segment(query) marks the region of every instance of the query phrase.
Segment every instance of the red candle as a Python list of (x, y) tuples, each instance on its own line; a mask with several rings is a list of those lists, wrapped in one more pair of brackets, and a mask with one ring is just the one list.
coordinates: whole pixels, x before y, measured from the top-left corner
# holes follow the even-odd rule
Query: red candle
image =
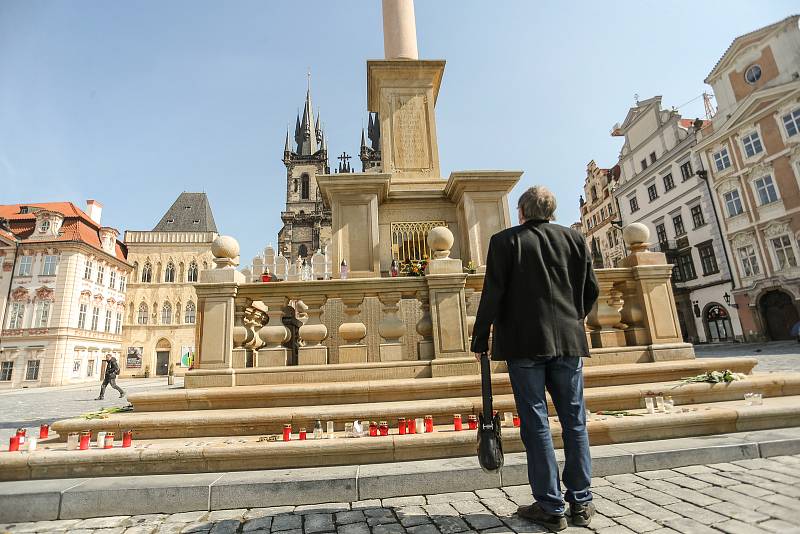
[(79, 450), (85, 450), (89, 449), (91, 440), (91, 432), (85, 431), (81, 432), (79, 444)]
[(283, 441), (290, 441), (291, 437), (291, 433), (292, 429), (291, 424), (284, 424), (283, 431)]
[(406, 419), (404, 418), (399, 418), (398, 421), (398, 427), (399, 433), (400, 435), (404, 435), (406, 434), (407, 426)]
[(413, 418), (408, 418), (407, 421), (407, 433), (410, 434), (415, 434), (416, 432), (416, 420)]
[(22, 428), (18, 428), (16, 431), (16, 435), (19, 439), (19, 444), (23, 446), (26, 440), (26, 429)]
[(378, 435), (378, 427), (376, 422), (372, 421), (369, 426), (369, 436), (373, 437)]
[(113, 448), (114, 442), (114, 433), (112, 432), (107, 432), (104, 441), (104, 447), (105, 449), (109, 449)]
[(122, 445), (122, 447), (126, 448), (131, 447), (132, 443), (132, 430), (128, 430), (123, 432)]
[(520, 418), (518, 414), (514, 414), (513, 417), (513, 426), (516, 427), (520, 427), (521, 423), (521, 422)]
[(476, 430), (478, 425), (477, 417), (474, 415), (469, 415), (468, 418), (468, 426), (469, 430)]
[(12, 452), (13, 451), (18, 451), (19, 449), (19, 436), (15, 435), (10, 437), (10, 439), (8, 451)]
[(425, 423), (425, 432), (428, 433), (433, 432), (434, 428), (433, 423), (433, 417), (430, 415), (426, 415), (424, 419)]
[(385, 421), (381, 421), (379, 425), (379, 435), (382, 436), (388, 436), (389, 431), (389, 427), (387, 422)]
[(45, 439), (47, 439), (49, 435), (49, 425), (47, 424), (42, 424), (41, 426), (40, 424), (39, 434), (39, 438), (40, 440)]
[(307, 431), (305, 428), (301, 428), (299, 431), (299, 440), (306, 440), (307, 438)]
[(453, 418), (454, 422), (454, 430), (457, 431), (462, 431), (463, 429), (463, 422), (461, 414), (454, 414)]

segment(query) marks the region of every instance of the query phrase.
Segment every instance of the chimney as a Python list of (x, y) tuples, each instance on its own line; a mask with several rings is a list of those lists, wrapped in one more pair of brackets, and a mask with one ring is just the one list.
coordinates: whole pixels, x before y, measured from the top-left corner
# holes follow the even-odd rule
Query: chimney
[(99, 225), (101, 220), (102, 206), (99, 202), (95, 200), (90, 199), (86, 201), (87, 207), (87, 213), (94, 222)]

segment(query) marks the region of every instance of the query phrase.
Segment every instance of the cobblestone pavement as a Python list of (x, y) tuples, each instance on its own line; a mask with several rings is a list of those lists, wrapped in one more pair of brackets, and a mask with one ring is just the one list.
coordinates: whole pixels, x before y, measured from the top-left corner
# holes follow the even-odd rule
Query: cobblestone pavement
[(780, 341), (765, 343), (732, 343), (701, 345), (694, 346), (697, 358), (734, 357), (752, 357), (760, 360), (754, 371), (759, 372), (786, 371), (800, 371), (800, 343), (793, 341)]
[[(108, 387), (103, 401), (95, 401), (100, 389), (100, 383), (93, 382), (77, 386), (0, 390), (0, 446), (4, 451), (9, 438), (18, 427), (28, 428), (28, 435), (38, 436), (39, 425), (43, 423), (52, 423), (57, 420), (72, 417), (106, 408), (124, 406), (128, 404), (127, 399), (119, 398), (118, 392)], [(176, 378), (174, 386), (168, 386), (166, 377), (144, 379), (121, 379), (116, 382), (127, 392), (155, 391), (183, 387), (183, 378)]]
[[(795, 455), (609, 476), (593, 480), (593, 490), (598, 513), (588, 528), (569, 526), (565, 533), (631, 534), (712, 533), (746, 534), (761, 533), (800, 533), (800, 455)], [(268, 532), (284, 534), (386, 534), (527, 533), (547, 531), (514, 515), (518, 505), (531, 503), (532, 497), (528, 485), (465, 492), (317, 505), (181, 513), (169, 515), (160, 514), (42, 522), (0, 526), (0, 532), (57, 532), (111, 534), (180, 533), (203, 533)]]

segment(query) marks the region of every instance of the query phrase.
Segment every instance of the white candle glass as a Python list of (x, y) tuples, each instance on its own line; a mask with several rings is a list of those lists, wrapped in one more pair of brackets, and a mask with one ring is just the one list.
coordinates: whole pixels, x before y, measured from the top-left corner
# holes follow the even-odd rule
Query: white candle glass
[(28, 448), (28, 452), (32, 452), (36, 450), (37, 444), (37, 438), (35, 437), (29, 437), (27, 440)]
[(326, 426), (327, 426), (327, 430), (328, 438), (333, 438), (335, 437), (334, 432), (334, 422), (332, 421), (327, 421)]
[(416, 428), (416, 432), (417, 434), (421, 434), (425, 432), (424, 418), (416, 418), (415, 421)]
[(102, 431), (97, 433), (97, 435), (96, 444), (98, 448), (104, 448), (106, 432)]
[(664, 400), (663, 396), (657, 396), (655, 397), (656, 405), (656, 411), (663, 413), (665, 411), (664, 404)]
[(650, 396), (646, 396), (648, 397), (645, 397), (645, 403), (648, 415), (649, 414), (654, 414), (655, 412), (654, 402), (654, 398)]

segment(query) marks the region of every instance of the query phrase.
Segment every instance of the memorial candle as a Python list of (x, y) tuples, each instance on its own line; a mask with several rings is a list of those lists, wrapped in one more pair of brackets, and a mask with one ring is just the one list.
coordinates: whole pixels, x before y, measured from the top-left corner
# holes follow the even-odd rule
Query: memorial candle
[(87, 431), (83, 431), (80, 435), (79, 442), (79, 450), (85, 450), (89, 449), (91, 440), (91, 432)]
[(123, 432), (122, 445), (122, 447), (126, 448), (131, 447), (132, 443), (132, 430), (128, 430)]
[(307, 431), (305, 428), (301, 428), (299, 431), (299, 440), (306, 440), (307, 438)]
[(291, 424), (284, 424), (283, 429), (283, 441), (290, 441), (291, 437), (291, 433), (292, 429)]
[(10, 437), (9, 447), (8, 450), (9, 452), (18, 451), (19, 449), (19, 436), (15, 435)]
[(454, 430), (457, 431), (462, 431), (463, 429), (463, 422), (461, 414), (454, 414), (453, 418), (454, 424)]
[(382, 436), (388, 436), (389, 430), (389, 426), (387, 421), (381, 421), (379, 424), (379, 435)]
[(476, 430), (478, 425), (477, 416), (473, 415), (469, 415), (468, 418), (468, 426), (469, 430)]
[(369, 435), (370, 437), (374, 437), (378, 435), (378, 426), (376, 422), (372, 420), (369, 425)]
[(114, 436), (115, 438), (114, 432), (107, 432), (104, 439), (104, 447), (105, 449), (109, 449), (113, 448), (114, 442)]
[(398, 421), (398, 430), (400, 435), (405, 435), (407, 430), (407, 426), (406, 419), (404, 418), (399, 418)]
[(516, 427), (520, 427), (521, 423), (521, 422), (520, 418), (518, 414), (513, 414), (513, 426)]
[(42, 424), (41, 426), (40, 424), (39, 434), (39, 438), (40, 440), (45, 439), (47, 439), (49, 435), (49, 425), (47, 424)]
[(416, 420), (413, 418), (408, 418), (407, 421), (407, 433), (410, 434), (415, 434), (416, 432)]
[(425, 433), (430, 433), (434, 431), (433, 421), (433, 417), (430, 415), (426, 415), (424, 419), (425, 429)]

